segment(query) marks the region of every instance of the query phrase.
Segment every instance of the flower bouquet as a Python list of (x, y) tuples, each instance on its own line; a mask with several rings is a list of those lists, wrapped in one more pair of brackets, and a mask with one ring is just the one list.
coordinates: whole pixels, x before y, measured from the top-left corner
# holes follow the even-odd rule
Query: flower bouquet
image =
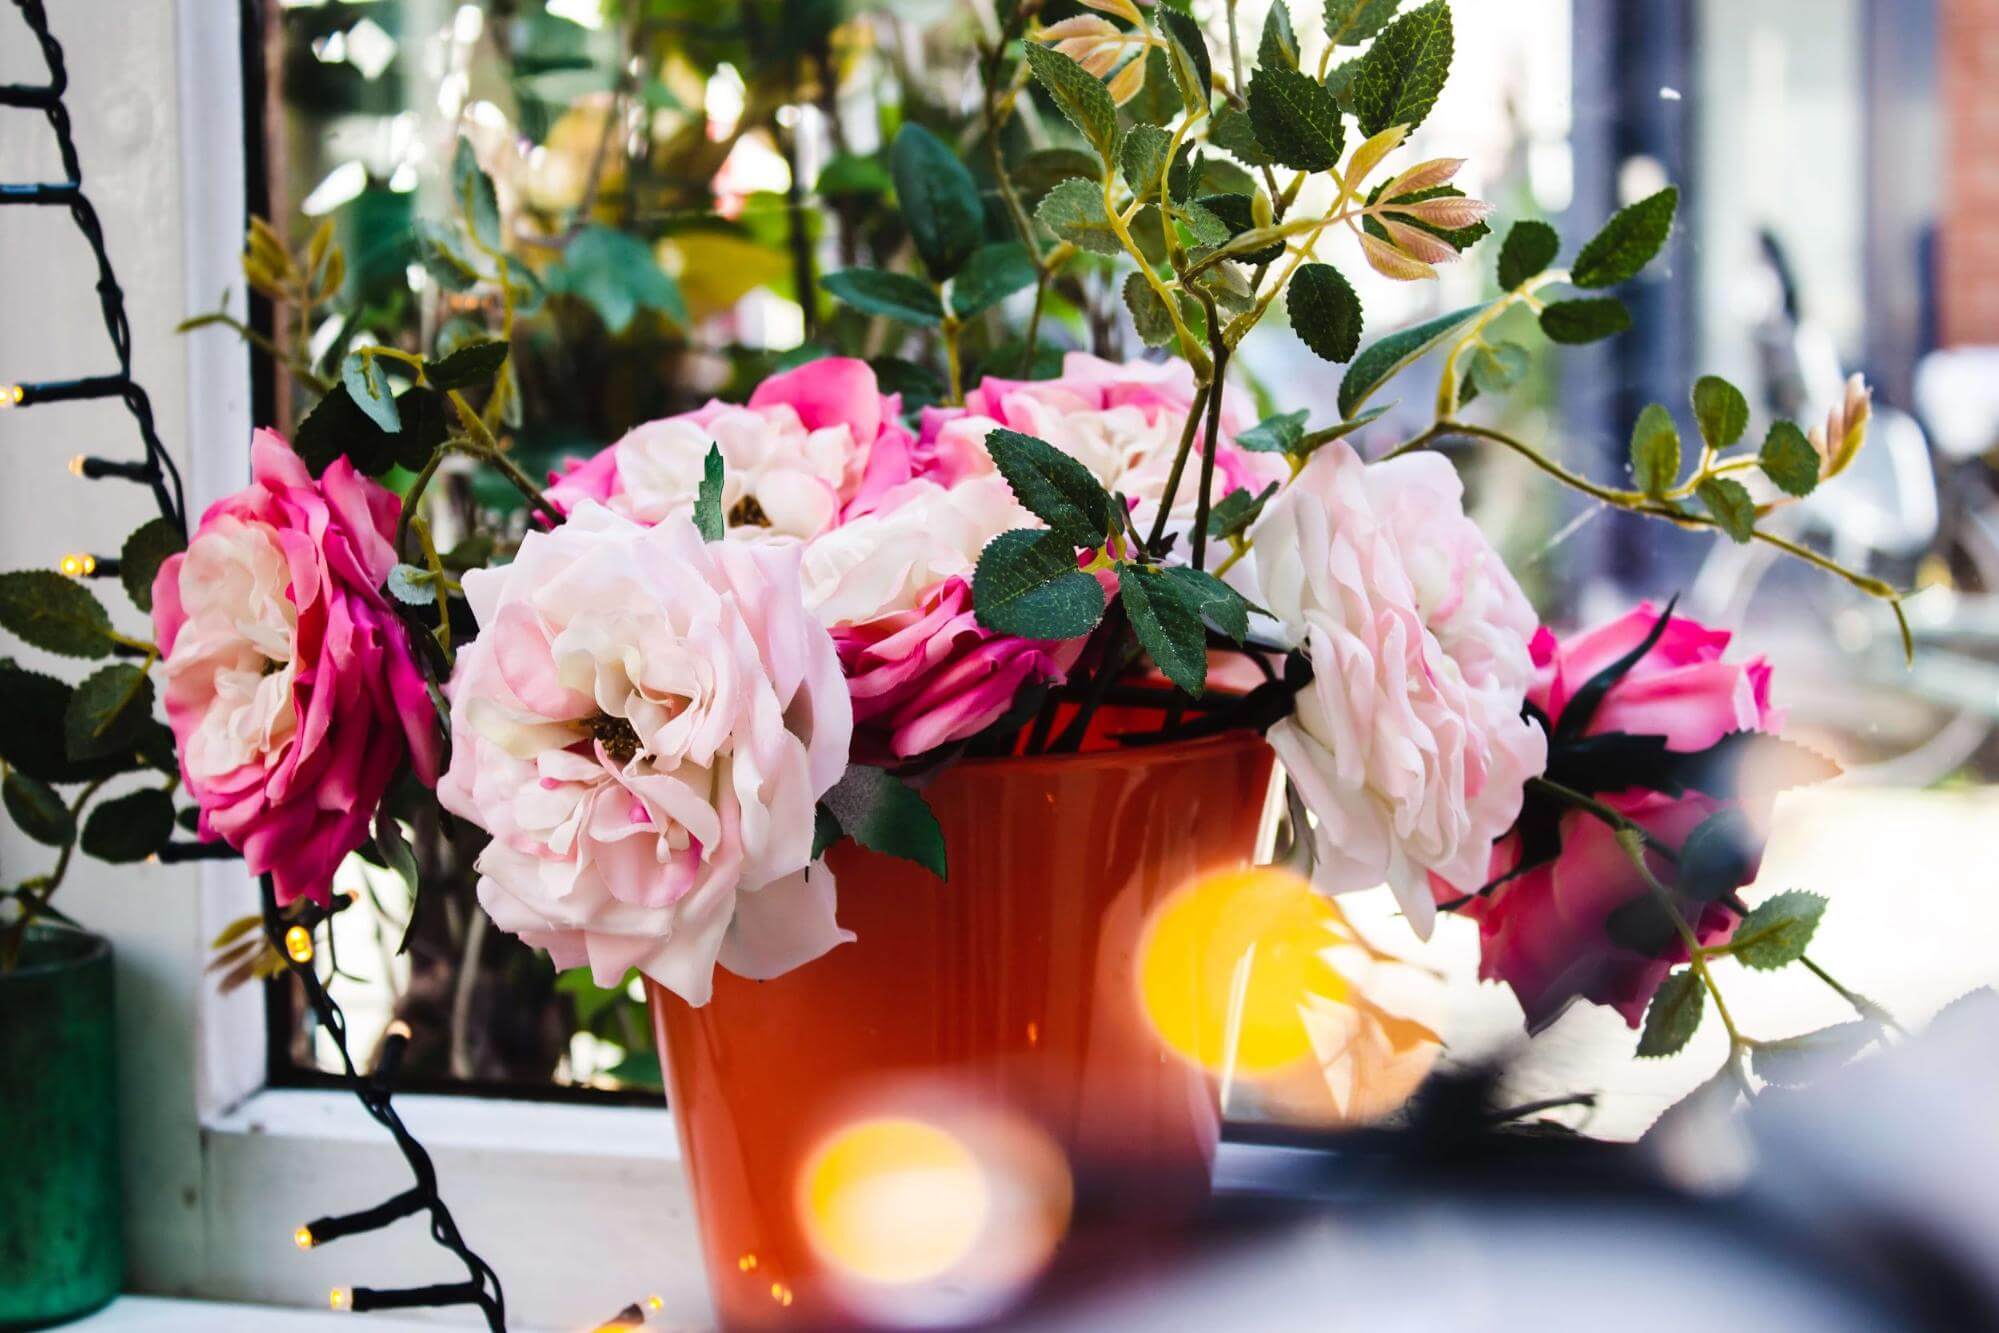
[[(1679, 196), (1671, 187), (1629, 205), (1578, 248), (1530, 218), (1487, 245), (1494, 209), (1457, 188), (1462, 161), (1412, 152), (1454, 55), (1449, 5), (1328, 0), (1326, 41), (1304, 51), (1280, 2), (1251, 47), (1229, 3), (1205, 26), (1170, 4), (1086, 0), (1086, 13), (1044, 25), (1034, 5), (1007, 6), (981, 60), (983, 161), (912, 121), (885, 148), (905, 261), (826, 274), (833, 333), (731, 400), (645, 423), (538, 480), (514, 460), (516, 319), (586, 294), (577, 234), (526, 250), (514, 209), (464, 140), (452, 164), (453, 215), (421, 228), (429, 272), (489, 324), (406, 345), (340, 343), (335, 368), (291, 353), (312, 405), (290, 439), (258, 434), (247, 488), (214, 504), (186, 544), (152, 524), (127, 541), (119, 573), (155, 636), (122, 636), (82, 585), (45, 572), (5, 575), (0, 620), (29, 644), (82, 658), (128, 655), (73, 686), (5, 664), (7, 809), (61, 859), (16, 889), (9, 955), (59, 883), (72, 850), (131, 861), (168, 849), (178, 820), (270, 878), (277, 921), (309, 936), (328, 916), (334, 867), (352, 851), (414, 866), (391, 810), (414, 803), (474, 831), (479, 902), (499, 928), (614, 987), (635, 970), (649, 989), (721, 1314), (730, 1325), (824, 1326), (895, 1310), (946, 1319), (987, 1310), (1040, 1268), (1072, 1216), (1168, 1218), (1200, 1205), (1220, 1125), (1217, 1090), (1298, 1021), (1295, 979), (1343, 924), (1318, 894), (1387, 888), (1419, 937), (1445, 912), (1478, 922), (1484, 976), (1510, 985), (1537, 1031), (1577, 999), (1616, 1008), (1655, 1057), (1684, 1047), (1710, 1000), (1732, 1039), (1726, 1077), (1751, 1087), (1750, 1053), (1706, 964), (1724, 953), (1761, 968), (1802, 960), (1824, 900), (1796, 893), (1747, 904), (1774, 794), (1834, 770), (1780, 735), (1767, 664), (1730, 657), (1727, 635), (1652, 605), (1575, 636), (1550, 632), (1467, 510), (1449, 440), (1507, 450), (1596, 502), (1727, 541), (1768, 543), (1888, 601), (1893, 591), (1765, 529), (1766, 515), (1848, 467), (1866, 436), (1862, 387), (1813, 430), (1780, 421), (1752, 448), (1744, 395), (1712, 376), (1692, 385), (1692, 445), (1663, 405), (1636, 421), (1628, 485), (1598, 483), (1466, 410), (1516, 388), (1534, 359), (1519, 330), (1560, 347), (1616, 335), (1631, 319), (1618, 295), (1669, 243)], [(1339, 374), (1337, 420), (1258, 412), (1230, 373), (1240, 346), (1281, 304), (1295, 337)], [(1341, 263), (1419, 284), (1476, 249), (1494, 276), (1485, 300), (1407, 327), (1372, 332)], [(344, 255), (323, 228), (299, 254), (259, 222), (244, 261), (253, 288), (311, 319), (340, 289)], [(1146, 356), (1125, 361), (1062, 348), (1060, 310), (1095, 288), (1117, 291)], [(522, 507), (441, 539), (435, 482), (468, 467), (517, 489)], [(1430, 424), (1384, 440), (1381, 401), (1420, 365), (1435, 375)], [(885, 1240), (864, 1199), (908, 1176), (937, 1204)], [(1030, 101), (1060, 115), (1061, 143), (1022, 156), (1007, 127)], [(1373, 1013), (1372, 1038), (1400, 1051), (1435, 1038), (1413, 1020)], [(132, 771), (158, 779), (87, 810), (105, 780)], [(231, 961), (241, 977), (273, 970), (260, 936)]]

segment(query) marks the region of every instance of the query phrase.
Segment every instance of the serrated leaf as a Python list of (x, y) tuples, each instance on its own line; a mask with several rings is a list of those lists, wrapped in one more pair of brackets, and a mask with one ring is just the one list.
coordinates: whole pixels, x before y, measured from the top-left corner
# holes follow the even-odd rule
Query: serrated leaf
[(120, 555), (119, 577), (129, 597), (139, 610), (150, 613), (153, 606), (152, 588), (161, 567), (171, 556), (185, 550), (186, 541), (173, 523), (163, 517), (150, 520), (131, 533), (124, 542)]
[[(1254, 201), (1249, 195), (1239, 194), (1203, 195), (1197, 202), (1229, 228), (1231, 240), (1254, 229)], [(1240, 252), (1234, 256), (1242, 263), (1256, 265), (1274, 261), (1284, 253), (1285, 243), (1280, 239), (1266, 247)]]
[(1196, 601), (1188, 589), (1165, 573), (1127, 564), (1118, 566), (1119, 594), (1141, 646), (1170, 680), (1188, 694), (1199, 698), (1205, 687), (1207, 664), (1205, 631)]
[(1701, 482), (1696, 490), (1696, 497), (1721, 529), (1735, 542), (1743, 544), (1752, 540), (1756, 516), (1754, 501), (1745, 487), (1734, 479), (1723, 477), (1709, 477)]
[(30, 645), (64, 656), (95, 659), (110, 654), (114, 647), (108, 614), (96, 596), (80, 583), (52, 570), (26, 570), (0, 573), (0, 625)]
[(725, 520), (722, 508), (724, 485), (724, 461), (718, 445), (712, 442), (705, 457), (702, 480), (698, 484), (694, 515), (695, 525), (703, 540), (709, 542), (720, 541), (724, 538)]
[(1295, 70), (1300, 64), (1299, 45), (1285, 0), (1275, 0), (1266, 16), (1259, 43), (1256, 64), (1262, 67), (1280, 66)]
[(1209, 132), (1209, 143), (1233, 156), (1245, 165), (1253, 167), (1270, 165), (1273, 160), (1257, 138), (1252, 120), (1246, 111), (1232, 106), (1225, 106), (1214, 115)]
[(96, 805), (86, 818), (79, 845), (82, 851), (99, 860), (115, 864), (139, 862), (159, 851), (171, 838), (175, 817), (172, 802), (164, 790), (146, 788)]
[[(1392, 125), (1368, 139), (1356, 149), (1349, 162), (1345, 175), (1350, 187), (1356, 189), (1368, 178), (1384, 158), (1402, 144), (1408, 132), (1406, 126)], [(1400, 183), (1399, 179), (1388, 183), (1392, 186)]]
[(1677, 427), (1667, 409), (1660, 404), (1650, 404), (1642, 411), (1635, 423), (1630, 443), (1630, 459), (1634, 478), (1642, 493), (1655, 498), (1661, 497), (1677, 483), (1681, 467), (1681, 443)]
[(1571, 282), (1579, 288), (1598, 289), (1612, 286), (1636, 276), (1659, 252), (1670, 235), (1677, 207), (1678, 188), (1670, 186), (1621, 210), (1583, 248), (1571, 268)]
[(393, 437), (383, 438), (394, 447), (390, 450), (393, 461), (412, 471), (420, 470), (437, 448), (445, 442), (457, 421), (455, 410), (443, 393), (429, 387), (413, 385), (397, 396), (397, 408), (403, 422), (403, 430)]
[(1034, 285), (1037, 274), (1032, 258), (1023, 242), (1011, 241), (982, 246), (973, 252), (950, 283), (950, 302), (953, 312), (961, 319), (970, 319), (1016, 292)]
[(1014, 182), (1024, 195), (1037, 198), (1064, 180), (1077, 178), (1093, 181), (1099, 180), (1101, 165), (1095, 155), (1087, 150), (1067, 145), (1061, 145), (1035, 150), (1026, 154), (1012, 170)]
[(1757, 1042), (1750, 1055), (1751, 1067), (1757, 1077), (1772, 1085), (1789, 1088), (1805, 1086), (1813, 1077), (1836, 1069), (1852, 1061), (1869, 1045), (1880, 1040), (1880, 1027), (1866, 1020), (1858, 1019), (1788, 1039)]
[(987, 433), (986, 450), (1020, 502), (1074, 548), (1100, 546), (1111, 530), (1112, 499), (1083, 463), (1038, 438), (999, 427)]
[(1205, 112), (1211, 102), (1213, 85), (1212, 60), (1204, 35), (1198, 23), (1188, 14), (1162, 6), (1156, 14), (1167, 34), (1172, 48), (1169, 56), (1176, 84), (1180, 90), (1183, 102), (1189, 112)]
[(1758, 970), (1775, 970), (1798, 960), (1808, 948), (1827, 906), (1827, 900), (1819, 895), (1797, 889), (1778, 894), (1758, 905), (1742, 920), (1730, 942), (1730, 953), (1747, 967)]
[(1553, 263), (1559, 251), (1559, 235), (1550, 224), (1536, 220), (1525, 220), (1516, 223), (1509, 231), (1502, 246), (1498, 264), (1498, 281), (1502, 290), (1513, 291), (1548, 269)]
[(1246, 487), (1233, 490), (1216, 502), (1210, 512), (1208, 530), (1211, 537), (1224, 539), (1244, 533), (1259, 518), (1264, 507), (1280, 488), (1278, 482), (1270, 482), (1260, 493), (1252, 494)]
[(987, 628), (1025, 638), (1046, 640), (1076, 638), (1088, 634), (1102, 618), (1105, 602), (1102, 584), (1076, 567), (1075, 548), (1058, 535), (1042, 529), (1016, 529), (996, 535), (982, 551), (972, 579), (976, 619)]
[(51, 786), (22, 772), (9, 770), (0, 786), (6, 810), (18, 828), (29, 838), (49, 846), (66, 847), (74, 840), (76, 833), (75, 823), (67, 806)]
[(393, 390), (376, 358), (358, 351), (348, 355), (342, 363), (341, 380), (351, 399), (383, 433), (392, 434), (399, 432), (402, 424), (396, 405)]
[(1689, 968), (1670, 974), (1655, 994), (1648, 1008), (1636, 1054), (1643, 1058), (1661, 1058), (1675, 1054), (1684, 1048), (1697, 1030), (1704, 1013), (1705, 991), (1697, 975)]
[(1179, 586), (1180, 590), (1192, 604), (1199, 615), (1239, 646), (1248, 635), (1249, 604), (1239, 592), (1211, 573), (1183, 566), (1169, 566), (1164, 569), (1165, 576)]
[(1341, 383), (1338, 404), (1343, 417), (1352, 418), (1360, 406), (1385, 382), (1408, 365), (1448, 339), (1486, 309), (1480, 305), (1459, 310), (1385, 337), (1371, 345), (1354, 360)]
[(1090, 252), (1107, 255), (1120, 254), (1124, 251), (1107, 214), (1101, 185), (1091, 181), (1072, 179), (1060, 183), (1045, 196), (1036, 211), (1036, 218), (1059, 238)]
[(1445, 0), (1434, 0), (1390, 23), (1360, 60), (1345, 94), (1365, 133), (1375, 135), (1396, 124), (1415, 129), (1428, 116), (1447, 79), (1453, 54), (1454, 38), (1450, 10)]
[(1343, 150), (1343, 122), (1339, 103), (1332, 93), (1303, 72), (1279, 67), (1259, 68), (1249, 81), (1248, 107), (1256, 141), (1275, 163), (1303, 171), (1322, 171), (1337, 165)]
[(942, 323), (944, 311), (935, 291), (922, 280), (910, 275), (875, 269), (848, 269), (826, 274), (821, 280), (822, 288), (839, 300), (865, 314), (879, 316), (921, 327), (931, 327)]
[(1541, 329), (1553, 341), (1567, 345), (1588, 344), (1623, 332), (1631, 326), (1630, 312), (1623, 302), (1615, 298), (1558, 300), (1545, 307), (1540, 316)]
[(1787, 494), (1798, 497), (1810, 495), (1819, 483), (1822, 460), (1804, 432), (1793, 422), (1781, 419), (1773, 425), (1758, 454), (1759, 466), (1768, 478)]
[(1363, 312), (1359, 298), (1343, 275), (1333, 266), (1313, 263), (1298, 268), (1287, 295), (1287, 309), (1294, 329), (1313, 352), (1329, 362), (1351, 361), (1357, 351), (1363, 326)]
[(1231, 239), (1232, 231), (1226, 222), (1200, 202), (1189, 202), (1179, 206), (1174, 216), (1186, 232), (1192, 248), (1204, 250), (1220, 246)]
[(1400, 0), (1326, 0), (1324, 8), (1325, 29), (1328, 40), (1335, 45), (1357, 46), (1363, 44), (1381, 30), (1396, 13)]
[(1508, 340), (1495, 344), (1481, 344), (1472, 359), (1471, 378), (1482, 391), (1504, 393), (1519, 385), (1531, 369), (1531, 356), (1524, 347)]
[(1114, 161), (1118, 134), (1116, 107), (1110, 93), (1100, 81), (1067, 56), (1038, 42), (1028, 42), (1024, 48), (1026, 61), (1032, 73), (1067, 119), (1078, 129), (1104, 162)]
[(1302, 409), (1294, 412), (1269, 417), (1235, 436), (1237, 447), (1253, 452), (1288, 453), (1296, 447), (1304, 434), (1304, 424), (1309, 416), (1309, 411)]
[(931, 132), (906, 120), (895, 136), (890, 149), (890, 165), (898, 202), (912, 241), (932, 278), (941, 281), (957, 273), (981, 242), (984, 231), (984, 214), (977, 182), (954, 150)]
[(68, 759), (64, 720), (73, 691), (64, 681), (25, 669), (10, 661), (0, 661), (0, 717), (7, 720), (0, 728), (0, 759), (16, 770), (51, 783), (81, 782), (114, 774), (130, 767), (128, 755), (84, 762)]
[(484, 386), (494, 378), (508, 359), (510, 345), (503, 339), (481, 339), (460, 344), (440, 359), (426, 361), (424, 377), (431, 387), (441, 391), (459, 390)]
[(1164, 347), (1174, 342), (1177, 332), (1170, 313), (1158, 293), (1141, 273), (1134, 271), (1127, 275), (1122, 287), (1122, 295), (1140, 340), (1148, 347)]
[(1733, 445), (1741, 438), (1748, 425), (1749, 406), (1742, 392), (1725, 379), (1712, 375), (1700, 377), (1692, 391), (1692, 401), (1698, 425), (1703, 439), (1711, 449), (1718, 451)]
[(1127, 184), (1136, 196), (1150, 198), (1157, 196), (1172, 144), (1172, 135), (1160, 126), (1141, 124), (1132, 127), (1125, 136), (1120, 153), (1120, 169)]
[(108, 756), (130, 748), (147, 722), (151, 721), (155, 689), (145, 672), (134, 666), (122, 663), (105, 666), (79, 683), (69, 698), (64, 717), (65, 750), (72, 761), (83, 761)]
[(480, 167), (470, 141), (462, 136), (457, 140), (452, 163), (452, 181), (454, 204), (469, 229), (490, 249), (498, 250), (501, 245), (499, 208), (493, 182)]
[(852, 764), (821, 801), (844, 835), (870, 850), (906, 859), (926, 868), (941, 879), (948, 879), (945, 841), (939, 823), (919, 792), (882, 769)]
[(431, 606), (436, 604), (438, 589), (428, 570), (404, 563), (399, 563), (392, 567), (384, 585), (385, 589), (394, 600), (404, 605), (415, 607)]

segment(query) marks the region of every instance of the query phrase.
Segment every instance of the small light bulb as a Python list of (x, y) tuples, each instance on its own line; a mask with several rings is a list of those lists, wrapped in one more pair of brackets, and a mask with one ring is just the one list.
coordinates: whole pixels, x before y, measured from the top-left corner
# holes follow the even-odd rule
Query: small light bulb
[(58, 566), (61, 573), (73, 579), (83, 578), (92, 575), (96, 569), (96, 558), (88, 553), (71, 553), (62, 557)]
[(301, 1225), (295, 1231), (293, 1237), (294, 1242), (299, 1250), (309, 1250), (315, 1245), (315, 1238), (309, 1226)]
[(0, 408), (9, 408), (18, 406), (23, 402), (25, 394), (24, 388), (18, 384), (0, 385)]
[(78, 454), (69, 459), (68, 468), (72, 475), (80, 478), (85, 475), (85, 469), (86, 455)]
[(665, 1303), (663, 1297), (657, 1294), (651, 1294), (646, 1299), (646, 1307), (655, 1312), (662, 1310)]
[(384, 1030), (384, 1038), (400, 1038), (409, 1041), (413, 1036), (413, 1031), (408, 1023), (399, 1018), (390, 1022)]
[(328, 1301), (330, 1309), (337, 1312), (344, 1312), (352, 1309), (352, 1294), (349, 1289), (342, 1287), (335, 1287), (330, 1291)]
[(311, 932), (301, 925), (294, 925), (287, 930), (284, 939), (286, 952), (294, 963), (303, 964), (310, 963), (314, 955), (314, 947)]

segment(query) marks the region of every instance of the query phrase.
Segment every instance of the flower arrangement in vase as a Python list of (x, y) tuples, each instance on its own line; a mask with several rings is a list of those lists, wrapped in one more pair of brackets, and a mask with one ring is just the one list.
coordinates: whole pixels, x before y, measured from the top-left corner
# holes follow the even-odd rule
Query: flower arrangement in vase
[[(1684, 1047), (1711, 996), (1744, 1088), (1750, 1052), (1705, 963), (1724, 953), (1761, 967), (1801, 960), (1824, 900), (1798, 893), (1748, 905), (1770, 798), (1833, 768), (1782, 738), (1767, 664), (1730, 658), (1727, 635), (1649, 605), (1588, 633), (1557, 639), (1470, 516), (1447, 439), (1502, 448), (1598, 503), (1734, 542), (1766, 542), (1892, 604), (1894, 591), (1764, 528), (1768, 513), (1847, 468), (1866, 437), (1864, 389), (1812, 431), (1781, 421), (1752, 449), (1743, 394), (1712, 376), (1693, 385), (1694, 449), (1662, 406), (1635, 423), (1630, 486), (1599, 483), (1465, 411), (1518, 385), (1534, 355), (1498, 329), (1516, 311), (1556, 346), (1609, 338), (1631, 322), (1618, 295), (1668, 245), (1679, 197), (1671, 187), (1629, 205), (1574, 251), (1532, 218), (1487, 245), (1494, 209), (1457, 188), (1462, 161), (1411, 152), (1454, 56), (1449, 4), (1328, 0), (1326, 41), (1307, 54), (1279, 0), (1251, 49), (1228, 3), (1205, 26), (1174, 5), (1087, 0), (1084, 13), (1044, 26), (1034, 5), (1007, 6), (982, 60), (982, 177), (948, 140), (908, 122), (886, 150), (907, 262), (828, 273), (820, 285), (875, 347), (894, 329), (912, 358), (860, 358), (815, 345), (732, 401), (646, 422), (538, 480), (514, 461), (516, 319), (585, 290), (569, 255), (516, 246), (508, 201), (462, 139), (451, 167), (454, 216), (424, 225), (426, 266), (498, 328), (449, 327), (440, 343), (342, 345), (337, 377), (294, 351), (290, 368), (316, 401), (291, 436), (257, 435), (248, 487), (211, 507), (183, 550), (150, 525), (126, 544), (121, 573), (155, 640), (123, 637), (80, 584), (33, 572), (0, 579), (0, 621), (32, 645), (83, 658), (133, 654), (72, 687), (7, 663), (7, 808), (63, 860), (15, 891), (18, 924), (46, 909), (73, 846), (116, 861), (159, 852), (184, 816), (272, 879), (281, 919), (317, 930), (348, 852), (411, 864), (388, 803), (411, 802), (480, 832), (478, 901), (500, 929), (613, 987), (636, 969), (651, 993), (721, 1312), (731, 1326), (864, 1319), (880, 1284), (981, 1297), (1034, 1270), (1070, 1216), (1169, 1216), (1200, 1204), (1221, 1120), (1214, 1087), (1240, 1031), (1169, 1042), (1143, 998), (1183, 977), (1194, 1012), (1224, 1014), (1248, 963), (1195, 946), (1161, 964), (1157, 924), (1188, 886), (1234, 874), (1240, 910), (1295, 913), (1310, 894), (1388, 888), (1418, 936), (1449, 912), (1479, 923), (1485, 976), (1511, 985), (1535, 1029), (1577, 1000), (1616, 1007), (1655, 1057)], [(982, 1148), (987, 1179), (1020, 1183), (933, 1269), (886, 1278), (819, 1223), (848, 1131), (914, 1119)], [(1230, 375), (1239, 346), (1282, 303), (1295, 336), (1341, 374), (1336, 421), (1257, 413)], [(1476, 250), (1497, 280), (1479, 304), (1374, 336), (1342, 262), (1415, 284)], [(340, 287), (344, 255), (323, 227), (300, 255), (259, 222), (245, 258), (252, 287), (310, 318)], [(1054, 344), (1055, 309), (1077, 285), (1115, 286), (1147, 357), (1117, 362)], [(433, 483), (467, 463), (520, 492), (519, 515), (438, 547)], [(1363, 454), (1384, 394), (1419, 363), (1438, 370), (1431, 424)], [(1030, 98), (1060, 114), (1065, 141), (1025, 168), (1006, 127)], [(1275, 765), (1292, 881), (1251, 877)], [(104, 773), (163, 775), (82, 819)]]

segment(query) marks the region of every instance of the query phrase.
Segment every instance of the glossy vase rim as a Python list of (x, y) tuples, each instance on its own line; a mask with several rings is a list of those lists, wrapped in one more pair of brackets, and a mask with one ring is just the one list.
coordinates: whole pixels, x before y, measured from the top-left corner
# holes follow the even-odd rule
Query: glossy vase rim
[(57, 956), (28, 961), (31, 956), (25, 948), (20, 962), (10, 970), (0, 970), (0, 986), (12, 979), (40, 978), (60, 972), (87, 967), (108, 958), (111, 948), (109, 938), (91, 931), (45, 923), (36, 923), (28, 928), (25, 944), (60, 941), (64, 946)]

